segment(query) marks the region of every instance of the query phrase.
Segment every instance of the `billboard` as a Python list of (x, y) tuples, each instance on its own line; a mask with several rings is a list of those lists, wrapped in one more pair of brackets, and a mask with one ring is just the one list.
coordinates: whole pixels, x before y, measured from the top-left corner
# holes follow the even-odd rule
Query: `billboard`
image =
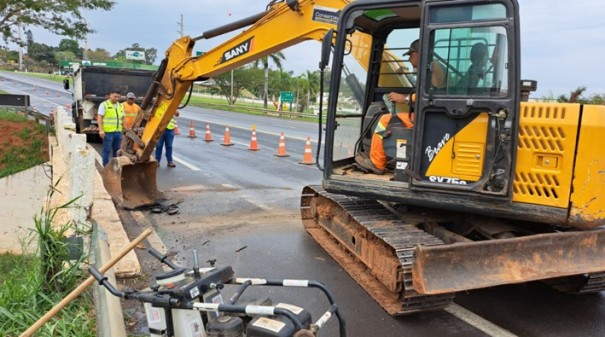
[(145, 52), (143, 51), (126, 50), (125, 53), (126, 59), (135, 60), (140, 60), (145, 61)]

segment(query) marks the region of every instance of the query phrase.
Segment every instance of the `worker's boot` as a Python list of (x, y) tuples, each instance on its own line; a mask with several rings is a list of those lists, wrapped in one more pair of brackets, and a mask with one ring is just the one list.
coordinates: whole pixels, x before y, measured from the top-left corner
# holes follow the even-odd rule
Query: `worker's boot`
[(368, 173), (372, 173), (380, 175), (384, 174), (384, 170), (380, 170), (373, 164), (371, 160), (365, 152), (362, 152), (355, 156), (355, 161), (356, 163), (360, 168)]

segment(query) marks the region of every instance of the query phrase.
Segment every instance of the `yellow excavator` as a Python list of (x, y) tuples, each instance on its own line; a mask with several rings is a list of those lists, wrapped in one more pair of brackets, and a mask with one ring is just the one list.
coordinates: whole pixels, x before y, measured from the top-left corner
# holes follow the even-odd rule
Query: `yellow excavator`
[[(519, 12), (517, 0), (408, 0), (308, 1), (271, 1), (266, 12), (217, 29), (196, 38), (184, 37), (173, 44), (142, 106), (151, 107), (149, 120), (141, 137), (130, 135), (131, 145), (105, 169), (105, 184), (117, 203), (133, 208), (155, 197), (155, 162), (149, 157), (157, 140), (194, 81), (205, 79), (305, 39), (322, 39), (321, 72), (330, 64), (331, 73), (323, 149), (323, 186), (306, 186), (301, 196), (301, 213), (306, 230), (389, 314), (396, 315), (443, 308), (452, 302), (455, 292), (500, 285), (542, 280), (560, 291), (584, 293), (602, 291), (605, 285), (605, 157), (598, 142), (605, 130), (605, 106), (526, 101), (538, 83), (521, 79)], [(401, 112), (409, 114), (414, 127), (403, 128), (389, 122), (381, 137), (389, 145), (387, 170), (377, 173), (360, 164), (355, 157), (371, 155), (373, 132), (383, 115), (390, 114), (392, 120)], [(190, 57), (194, 41), (250, 25), (248, 30), (200, 57)], [(416, 51), (419, 62), (414, 72), (406, 66), (402, 56)], [(407, 104), (394, 104), (385, 98), (393, 91), (410, 97)], [(438, 70), (443, 80), (439, 86), (431, 79)], [(418, 38), (419, 42), (411, 49), (409, 45)]]

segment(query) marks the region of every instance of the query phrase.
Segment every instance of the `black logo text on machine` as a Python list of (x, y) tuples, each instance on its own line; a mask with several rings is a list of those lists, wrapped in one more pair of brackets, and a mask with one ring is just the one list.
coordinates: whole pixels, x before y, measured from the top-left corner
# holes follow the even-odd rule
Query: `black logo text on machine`
[(245, 54), (249, 53), (253, 49), (254, 41), (254, 37), (250, 37), (250, 38), (241, 43), (234, 47), (223, 53), (220, 63), (226, 62)]

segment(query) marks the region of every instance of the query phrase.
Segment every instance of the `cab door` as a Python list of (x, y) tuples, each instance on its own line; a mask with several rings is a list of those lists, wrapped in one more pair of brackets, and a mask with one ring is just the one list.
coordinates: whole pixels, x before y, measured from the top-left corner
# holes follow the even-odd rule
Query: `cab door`
[(411, 181), (412, 188), (446, 189), (454, 191), (482, 193), (510, 197), (516, 145), (519, 101), (519, 64), (518, 9), (517, 1), (433, 1), (427, 0), (423, 8), (417, 93), (413, 159), (412, 166), (416, 179)]

